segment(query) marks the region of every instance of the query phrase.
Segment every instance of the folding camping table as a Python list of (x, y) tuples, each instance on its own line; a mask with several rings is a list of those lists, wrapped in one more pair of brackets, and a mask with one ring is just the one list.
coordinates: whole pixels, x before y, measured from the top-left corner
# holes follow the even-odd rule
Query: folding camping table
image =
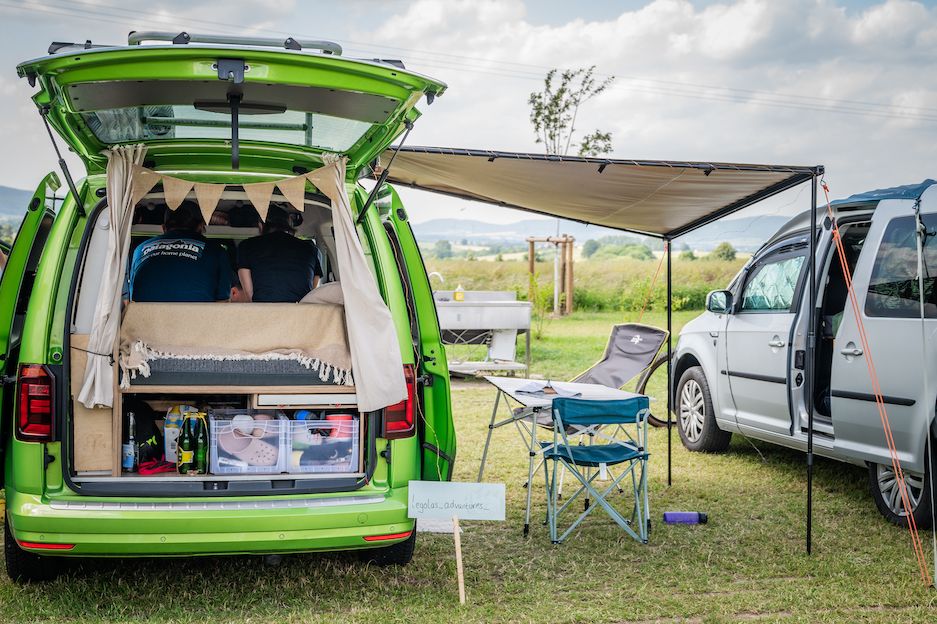
[[(641, 395), (596, 384), (554, 381), (543, 381), (564, 394), (533, 393), (519, 392), (523, 387), (536, 382), (526, 378), (486, 376), (485, 380), (497, 389), (497, 393), (492, 412), (478, 476), (478, 482), (482, 479), (492, 435), (495, 429), (514, 424), (528, 450), (529, 464), (527, 487), (527, 508), (525, 516), (524, 535), (528, 533), (533, 474), (535, 467), (535, 458), (543, 452), (537, 438), (538, 426), (552, 426), (552, 417), (551, 410), (553, 399), (563, 396), (574, 396), (587, 400), (616, 400), (633, 398)], [(502, 395), (510, 413), (508, 417), (496, 422)], [(512, 402), (517, 404), (519, 409), (511, 409)]]

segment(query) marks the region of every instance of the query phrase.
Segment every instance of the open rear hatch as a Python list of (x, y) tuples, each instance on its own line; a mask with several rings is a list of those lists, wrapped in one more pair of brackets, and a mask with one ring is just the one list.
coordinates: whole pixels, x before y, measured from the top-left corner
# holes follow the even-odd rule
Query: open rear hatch
[[(349, 174), (356, 173), (390, 144), (406, 125), (420, 115), (414, 107), (425, 94), (429, 103), (446, 89), (443, 83), (402, 69), (402, 64), (342, 58), (338, 45), (319, 42), (319, 50), (296, 50), (299, 42), (277, 40), (275, 44), (294, 48), (277, 50), (254, 45), (209, 45), (192, 43), (200, 38), (182, 33), (169, 45), (102, 47), (53, 44), (50, 56), (20, 64), (16, 71), (40, 89), (32, 98), (54, 128), (85, 163), (89, 173), (103, 172), (107, 160), (100, 151), (116, 144), (147, 143), (149, 163), (153, 168), (215, 170), (248, 169), (252, 171), (291, 173), (296, 166), (308, 170), (317, 165), (323, 152), (347, 154)], [(207, 37), (211, 41), (237, 41), (232, 39)], [(132, 43), (142, 39), (131, 34)], [(255, 45), (265, 40), (249, 39)]]
[[(295, 49), (299, 42), (286, 40), (287, 49), (273, 50), (253, 38), (250, 45), (197, 45), (198, 36), (179, 36), (169, 45), (114, 47), (54, 45), (49, 56), (18, 65), (18, 74), (40, 88), (33, 98), (46, 120), (83, 160), (90, 174), (104, 173), (107, 161), (102, 151), (113, 145), (146, 143), (148, 168), (204, 174), (206, 180), (228, 180), (239, 167), (238, 183), (252, 173), (280, 177), (319, 167), (326, 152), (348, 156), (347, 175), (353, 180), (370, 171), (371, 162), (420, 115), (414, 107), (425, 94), (429, 102), (445, 90), (445, 84), (404, 70), (401, 65), (343, 58), (333, 43), (312, 51)], [(230, 374), (222, 372), (226, 383), (194, 383), (192, 379), (205, 371), (168, 371), (187, 382), (140, 383), (116, 393), (113, 410), (89, 409), (73, 400), (71, 418), (85, 424), (69, 433), (70, 466), (65, 475), (72, 489), (90, 495), (138, 496), (284, 494), (347, 491), (369, 484), (377, 457), (374, 441), (382, 422), (380, 412), (358, 413), (354, 390), (336, 379), (298, 384), (283, 379), (295, 370), (274, 370), (264, 370), (248, 382), (230, 383)], [(150, 434), (140, 423), (158, 421), (164, 438), (171, 415), (185, 406), (202, 413), (200, 426), (209, 434), (212, 464), (206, 473), (190, 476), (121, 472), (120, 452), (134, 420), (138, 436)], [(71, 394), (76, 397), (84, 369), (88, 331), (71, 331), (74, 356), (69, 359)], [(82, 305), (81, 292), (96, 293), (86, 268), (78, 277), (78, 305)], [(196, 315), (231, 314), (230, 304), (209, 304)], [(83, 258), (95, 243), (90, 227), (82, 246)], [(127, 312), (142, 305), (135, 302), (127, 306), (121, 328), (126, 325)], [(277, 360), (260, 364), (276, 368)], [(109, 448), (104, 457), (94, 449)]]

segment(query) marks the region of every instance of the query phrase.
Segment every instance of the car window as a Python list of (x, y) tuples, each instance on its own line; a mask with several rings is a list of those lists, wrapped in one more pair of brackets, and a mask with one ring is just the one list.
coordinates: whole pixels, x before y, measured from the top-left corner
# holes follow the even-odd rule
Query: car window
[[(871, 317), (920, 318), (920, 294), (917, 270), (917, 247), (915, 221), (913, 216), (894, 218), (886, 228), (875, 259), (869, 284), (865, 307), (865, 314)], [(925, 313), (927, 318), (937, 318), (937, 239), (937, 215), (922, 215), (926, 233), (924, 247), (924, 287)]]
[(746, 282), (741, 301), (741, 311), (756, 312), (784, 312), (789, 311), (792, 305), (805, 256), (785, 254), (781, 256), (776, 256), (756, 266)]

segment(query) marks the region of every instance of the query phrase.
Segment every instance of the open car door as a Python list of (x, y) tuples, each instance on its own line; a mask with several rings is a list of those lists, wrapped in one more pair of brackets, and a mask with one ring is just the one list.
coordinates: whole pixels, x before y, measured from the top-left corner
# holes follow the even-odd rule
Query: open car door
[(2, 484), (6, 449), (11, 440), (14, 426), (12, 385), (16, 378), (20, 342), (26, 307), (33, 285), (39, 260), (55, 216), (53, 207), (54, 194), (61, 184), (55, 173), (49, 173), (42, 181), (31, 198), (20, 226), (9, 253), (0, 281), (0, 359), (0, 404), (3, 408), (0, 417), (0, 484)]

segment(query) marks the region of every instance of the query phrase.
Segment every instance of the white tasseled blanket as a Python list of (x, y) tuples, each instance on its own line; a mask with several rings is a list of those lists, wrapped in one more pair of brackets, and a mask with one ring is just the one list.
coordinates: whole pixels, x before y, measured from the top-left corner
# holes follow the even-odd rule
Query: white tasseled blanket
[(353, 385), (350, 353), (348, 347), (343, 306), (330, 304), (206, 303), (151, 303), (131, 302), (126, 308), (120, 331), (120, 350), (121, 388), (129, 388), (131, 380), (138, 374), (148, 378), (150, 371), (149, 362), (155, 359), (222, 360), (293, 360), (318, 373), (323, 382), (333, 378), (340, 384)]

